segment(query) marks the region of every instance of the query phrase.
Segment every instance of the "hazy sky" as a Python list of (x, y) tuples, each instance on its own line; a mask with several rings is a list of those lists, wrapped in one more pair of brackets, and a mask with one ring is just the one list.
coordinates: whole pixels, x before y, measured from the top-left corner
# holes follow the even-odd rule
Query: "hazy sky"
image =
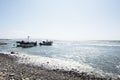
[(75, 40), (98, 39), (102, 40), (115, 39), (120, 39), (120, 0), (0, 0), (0, 38), (25, 38), (29, 35), (32, 38), (41, 38), (60, 39)]

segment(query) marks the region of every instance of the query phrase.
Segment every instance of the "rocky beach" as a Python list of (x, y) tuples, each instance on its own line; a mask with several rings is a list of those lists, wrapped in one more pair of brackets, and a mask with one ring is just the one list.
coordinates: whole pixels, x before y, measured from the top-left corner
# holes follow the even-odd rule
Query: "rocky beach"
[(55, 70), (50, 70), (43, 67), (37, 66), (35, 66), (31, 64), (27, 64), (19, 63), (17, 62), (18, 58), (17, 56), (13, 56), (12, 54), (15, 54), (13, 52), (9, 54), (0, 53), (0, 80), (120, 80), (119, 78), (114, 79), (110, 77), (107, 78), (103, 77), (98, 77), (94, 75), (88, 75), (88, 74), (84, 72), (81, 73), (77, 73), (73, 71), (66, 71), (57, 69)]

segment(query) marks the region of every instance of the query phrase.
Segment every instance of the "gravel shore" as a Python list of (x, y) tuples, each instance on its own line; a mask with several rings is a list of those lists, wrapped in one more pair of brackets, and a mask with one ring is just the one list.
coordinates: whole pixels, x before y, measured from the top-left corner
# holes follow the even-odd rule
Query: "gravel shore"
[(87, 74), (83, 72), (84, 73), (78, 73), (71, 71), (57, 70), (59, 69), (55, 70), (48, 70), (48, 69), (37, 66), (36, 66), (29, 64), (21, 64), (17, 62), (17, 57), (9, 55), (10, 54), (6, 54), (0, 53), (0, 80), (120, 80), (120, 79), (116, 78), (118, 79), (107, 78), (99, 77), (97, 77), (93, 75), (87, 75)]

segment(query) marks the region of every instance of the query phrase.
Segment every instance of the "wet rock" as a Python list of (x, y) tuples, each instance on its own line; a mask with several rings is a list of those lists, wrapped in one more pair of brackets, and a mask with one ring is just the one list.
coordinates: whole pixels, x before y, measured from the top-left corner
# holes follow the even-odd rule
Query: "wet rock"
[(16, 53), (12, 51), (11, 54), (15, 54)]
[(10, 73), (9, 76), (10, 77), (16, 76), (15, 75), (14, 73)]

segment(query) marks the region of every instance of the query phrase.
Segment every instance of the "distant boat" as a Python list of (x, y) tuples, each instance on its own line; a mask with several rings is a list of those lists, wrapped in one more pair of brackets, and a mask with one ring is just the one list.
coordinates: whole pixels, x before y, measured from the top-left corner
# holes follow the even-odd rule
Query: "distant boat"
[(37, 46), (37, 41), (35, 42), (29, 42), (30, 35), (29, 37), (28, 35), (28, 41), (24, 42), (26, 41), (16, 41), (17, 45), (17, 47), (27, 48)]
[(17, 43), (17, 47), (27, 48), (37, 46), (37, 42), (30, 42), (20, 41), (15, 42)]
[(8, 44), (4, 42), (0, 42), (0, 45), (6, 45)]
[(40, 46), (44, 45), (47, 46), (51, 46), (53, 43), (53, 41), (51, 41), (45, 40), (47, 41), (43, 41), (39, 43)]

